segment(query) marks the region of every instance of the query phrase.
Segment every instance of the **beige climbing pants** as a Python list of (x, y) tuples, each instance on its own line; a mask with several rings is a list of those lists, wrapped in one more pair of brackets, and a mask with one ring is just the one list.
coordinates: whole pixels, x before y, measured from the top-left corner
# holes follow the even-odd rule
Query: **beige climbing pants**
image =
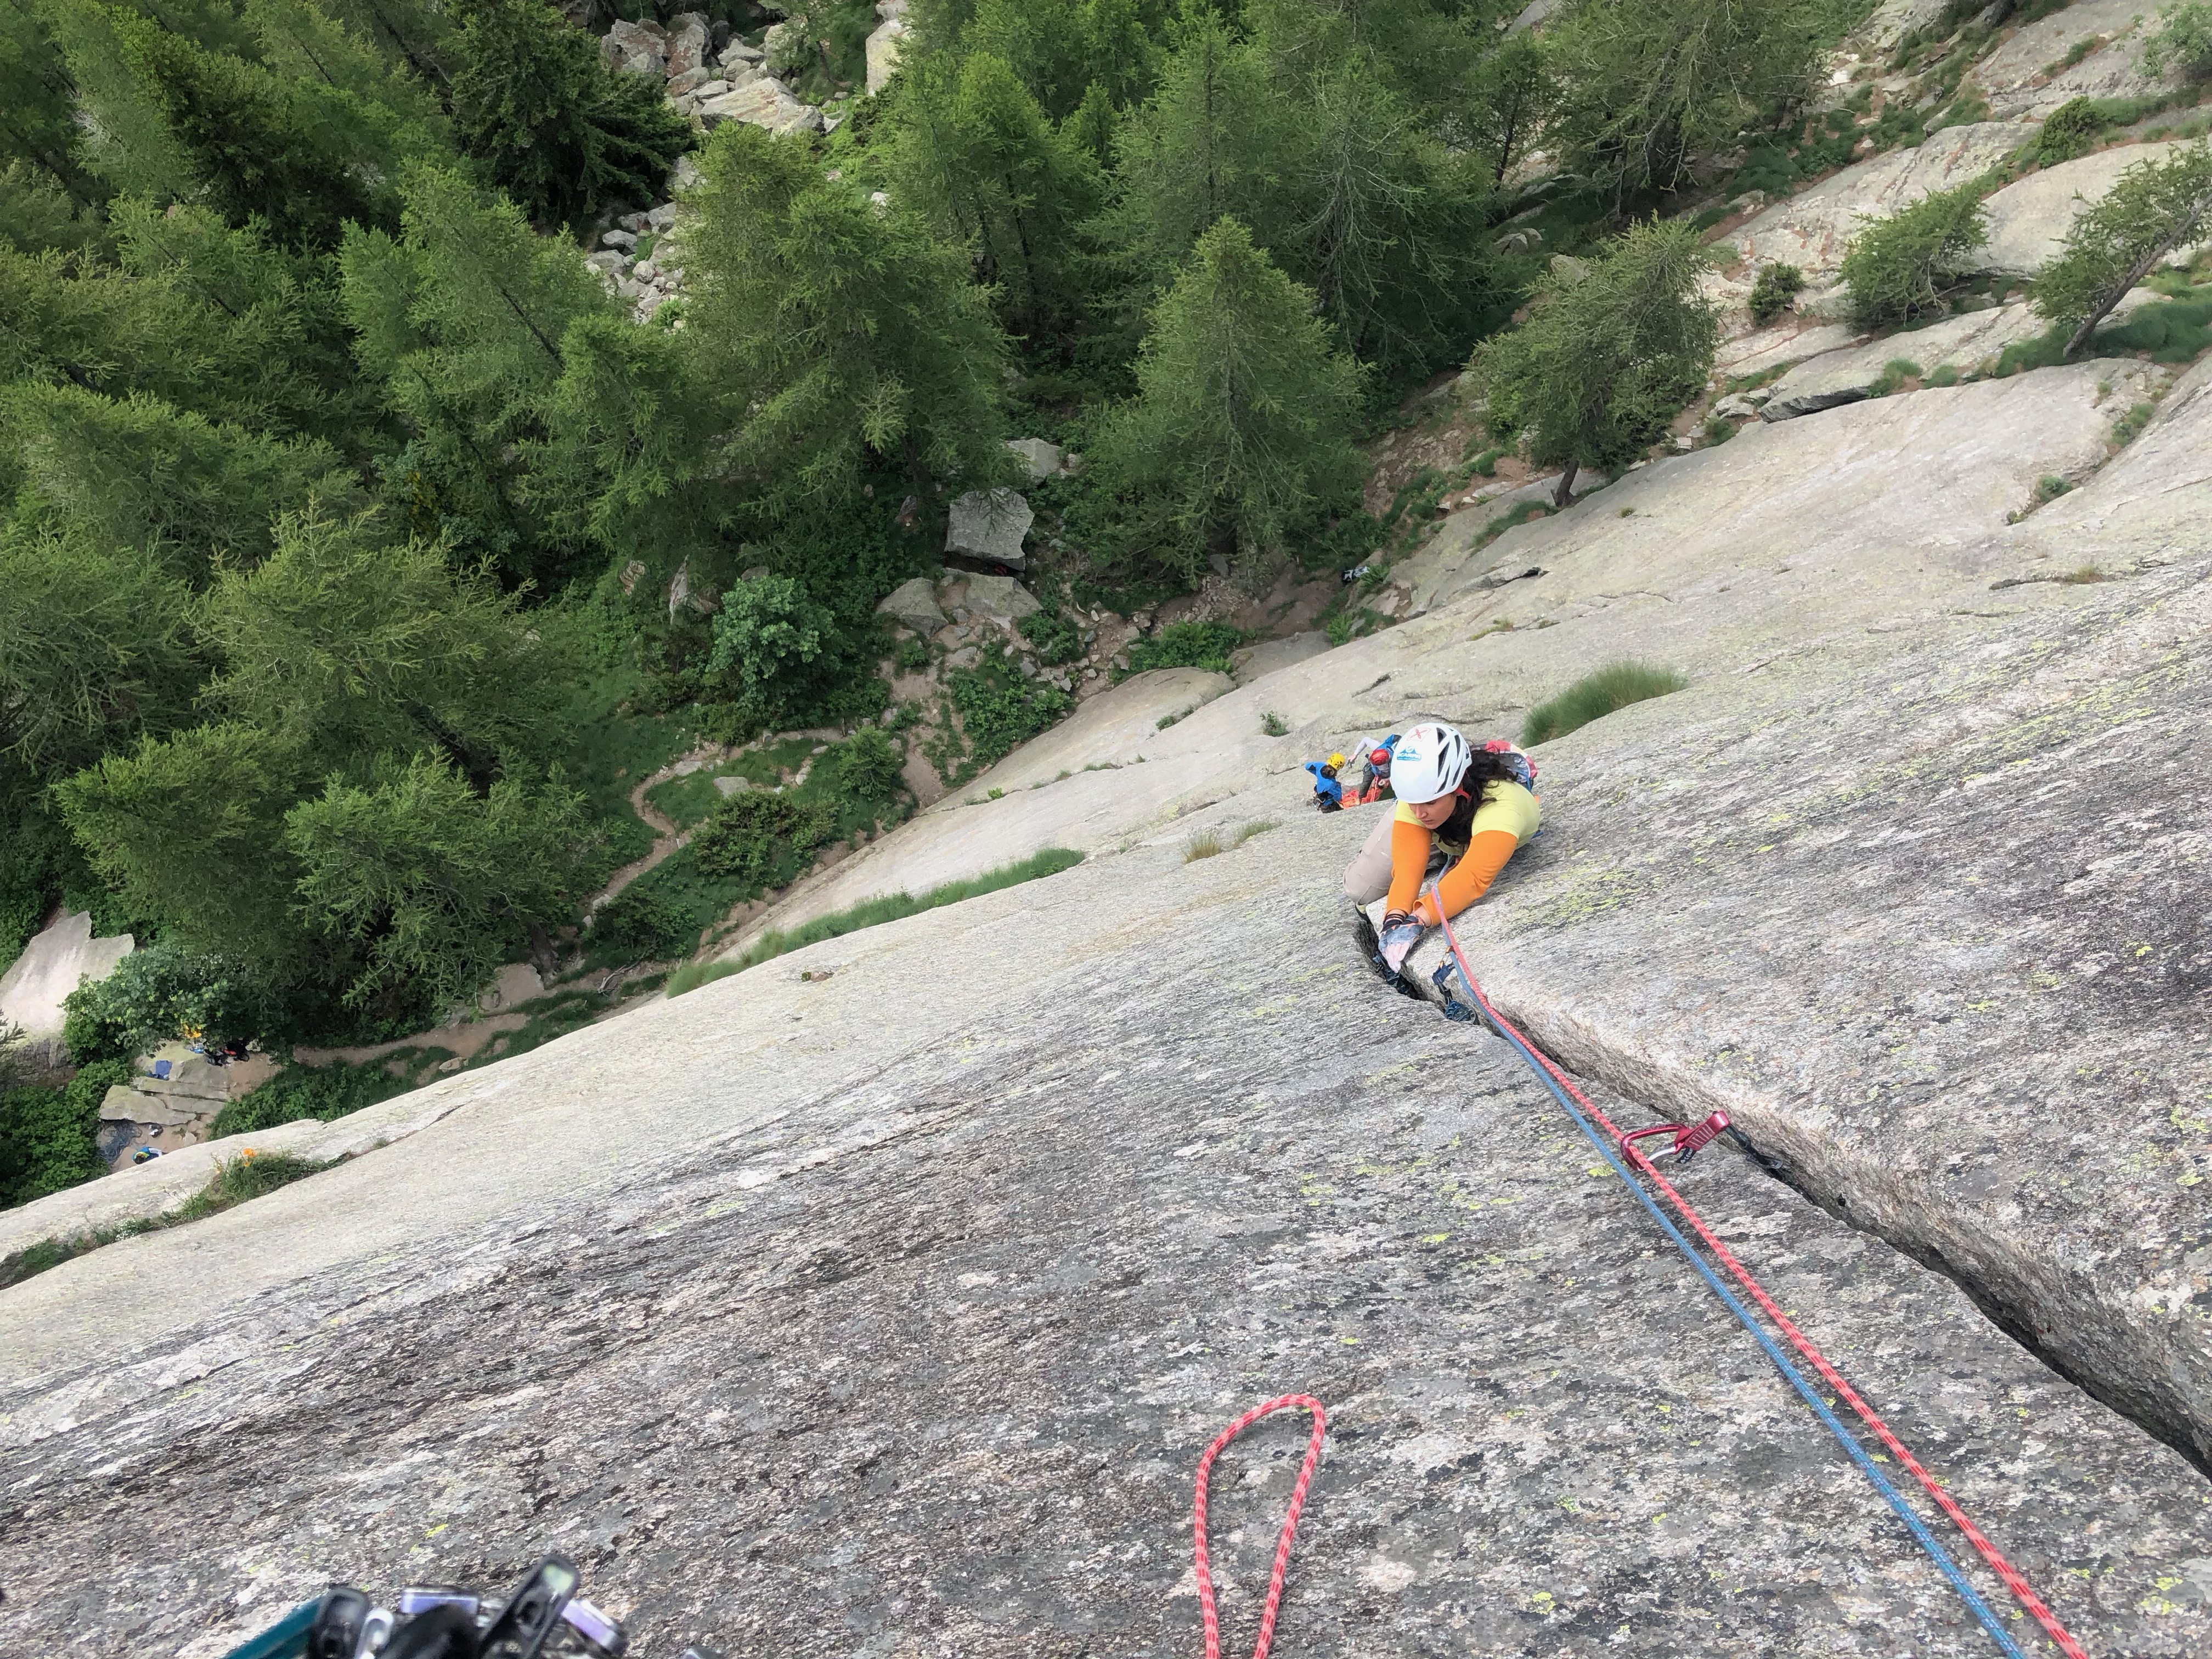
[[(1344, 890), (1356, 903), (1366, 907), (1387, 896), (1392, 877), (1392, 831), (1396, 803), (1388, 799), (1373, 805), (1376, 818), (1371, 832), (1345, 870)], [(1432, 849), (1426, 876), (1433, 878), (1448, 860), (1439, 849)]]

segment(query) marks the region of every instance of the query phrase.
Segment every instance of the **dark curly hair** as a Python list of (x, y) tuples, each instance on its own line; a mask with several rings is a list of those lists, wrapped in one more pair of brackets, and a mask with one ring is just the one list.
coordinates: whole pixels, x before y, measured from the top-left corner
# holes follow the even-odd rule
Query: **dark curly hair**
[(1501, 781), (1517, 781), (1517, 774), (1508, 755), (1475, 748), (1469, 766), (1459, 786), (1478, 807), (1486, 800), (1490, 783)]

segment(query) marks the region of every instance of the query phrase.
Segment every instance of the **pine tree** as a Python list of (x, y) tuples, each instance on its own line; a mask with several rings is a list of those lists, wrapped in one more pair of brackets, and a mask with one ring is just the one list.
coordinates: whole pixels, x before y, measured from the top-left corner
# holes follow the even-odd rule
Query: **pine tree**
[(1472, 318), (1496, 296), (1485, 239), (1492, 202), (1484, 181), (1465, 158), (1452, 155), (1426, 134), (1406, 102), (1370, 76), (1351, 68), (1316, 80), (1297, 125), (1299, 143), (1285, 161), (1281, 198), (1293, 215), (1274, 253), (1295, 278), (1312, 287), (1342, 343), (1364, 360), (1401, 372), (1424, 373), (1437, 356), (1463, 354), (1471, 337)]
[(1479, 149), (1492, 160), (1492, 179), (1502, 184), (1512, 165), (1528, 149), (1560, 94), (1540, 38), (1526, 30), (1508, 38), (1478, 64), (1466, 111)]
[(583, 316), (612, 314), (614, 304), (570, 245), (538, 238), (511, 203), (483, 194), (457, 173), (419, 165), (403, 176), (403, 237), (356, 230), (340, 252), (344, 300), (362, 368), (385, 385), (390, 405), (407, 424), (411, 441), (384, 465), (387, 495), (405, 504), (414, 534), (446, 542), (460, 556), (495, 560), (509, 583), (558, 578), (585, 550), (556, 528), (577, 517), (528, 500), (525, 482), (534, 458), (551, 439), (546, 405), (566, 368), (560, 343), (570, 325)]
[(687, 238), (696, 295), (688, 315), (706, 371), (727, 396), (733, 455), (764, 496), (816, 513), (821, 504), (851, 501), (872, 466), (894, 465), (918, 488), (941, 479), (992, 483), (1006, 472), (1000, 378), (1005, 348), (981, 295), (967, 282), (966, 256), (933, 239), (918, 216), (896, 202), (879, 208), (854, 184), (825, 179), (804, 143), (733, 123), (718, 130), (705, 155), (705, 182), (694, 198), (699, 219)]
[(919, 66), (901, 111), (894, 157), (896, 194), (927, 216), (941, 234), (975, 247), (979, 277), (998, 289), (998, 307), (1017, 330), (1070, 316), (1081, 297), (1078, 226), (1096, 205), (1100, 181), (1087, 154), (1051, 127), (1036, 102), (1000, 59), (980, 51), (956, 60), (939, 58)]
[(2063, 354), (2077, 353), (2118, 303), (2172, 248), (2197, 241), (2212, 209), (2212, 146), (2201, 143), (2158, 161), (2140, 161), (2125, 169), (2106, 195), (2075, 215), (2059, 256), (2044, 267), (2034, 284), (2034, 304), (2039, 314), (2069, 331)]
[(454, 770), (426, 756), (380, 765), (366, 786), (332, 781), (285, 815), (285, 842), (301, 871), (295, 886), (302, 911), (319, 931), (345, 939), (362, 953), (362, 969), (344, 994), (356, 1006), (401, 987), (415, 1000), (447, 1008), (482, 988), (502, 963), (522, 952), (526, 925), (562, 921), (576, 900), (575, 875), (590, 840), (578, 795), (557, 773), (534, 788), (505, 777), (479, 794)]
[(1729, 142), (1765, 106), (1801, 100), (1807, 92), (1827, 10), (1812, 0), (1583, 0), (1548, 30), (1545, 47), (1562, 93), (1553, 120), (1572, 167), (1612, 190), (1619, 201), (1632, 191), (1670, 189), (1683, 181), (1692, 158)]
[(34, 169), (82, 210), (96, 206), (106, 194), (83, 167), (77, 153), (74, 87), (59, 49), (37, 14), (15, 0), (0, 0), (0, 161), (16, 160)]
[(118, 400), (69, 386), (24, 381), (0, 389), (0, 465), (18, 478), (18, 520), (92, 552), (131, 547), (155, 556), (176, 579), (198, 587), (219, 568), (258, 564), (272, 545), (275, 515), (319, 501), (336, 512), (359, 503), (360, 483), (329, 447), (313, 440), (281, 441), (213, 422), (142, 393)]
[(1523, 432), (1532, 460), (1563, 466), (1554, 504), (1566, 505), (1579, 466), (1618, 468), (1638, 459), (1705, 383), (1717, 346), (1717, 327), (1711, 306), (1698, 293), (1697, 278), (1714, 258), (1688, 222), (1652, 222), (1635, 225), (1606, 246), (1581, 276), (1558, 274), (1539, 287), (1527, 323), (1485, 343), (1473, 363), (1488, 386), (1487, 424), (1497, 435)]
[(381, 519), (307, 513), (286, 518), (278, 527), (278, 550), (256, 570), (228, 574), (209, 597), (200, 629), (222, 665), (204, 690), (204, 702), (325, 769), (359, 769), (377, 754), (434, 752), (483, 786), (507, 763), (531, 757), (546, 739), (549, 717), (538, 694), (559, 672), (558, 660), (507, 598), (481, 580), (455, 573), (434, 545), (393, 544)]
[(0, 757), (34, 774), (56, 776), (93, 763), (105, 750), (173, 728), (188, 717), (204, 667), (190, 633), (191, 593), (155, 559), (134, 549), (72, 546), (50, 536), (14, 530), (0, 532)]
[(1115, 136), (1115, 199), (1101, 226), (1147, 282), (1164, 285), (1202, 236), (1224, 216), (1235, 215), (1264, 246), (1276, 243), (1285, 226), (1279, 200), (1279, 166), (1292, 136), (1285, 130), (1285, 110), (1261, 52), (1240, 41), (1212, 13), (1198, 12), (1185, 18), (1152, 99), (1125, 117)]
[(602, 64), (596, 39), (570, 26), (542, 0), (477, 0), (453, 43), (454, 70), (451, 88), (457, 138), (465, 153), (483, 161), (491, 177), (534, 221), (579, 227), (605, 201), (645, 204), (658, 198), (677, 157), (693, 146), (691, 128), (649, 78), (618, 72)]
[(258, 218), (281, 242), (298, 248), (334, 247), (346, 222), (378, 222), (383, 210), (347, 157), (307, 125), (276, 78), (240, 58), (210, 52), (152, 21), (118, 12), (112, 14), (116, 50), (168, 129), (168, 136), (207, 203), (235, 227)]
[(1359, 368), (1336, 350), (1328, 326), (1314, 315), (1314, 297), (1274, 267), (1239, 222), (1226, 217), (1200, 239), (1188, 264), (1152, 314), (1137, 369), (1139, 395), (1112, 416), (1097, 448), (1103, 475), (1134, 505), (1139, 520), (1160, 541), (1163, 562), (1194, 581), (1211, 553), (1231, 540), (1247, 562), (1272, 560), (1299, 525), (1353, 503), (1361, 465), (1351, 441), (1360, 393)]
[(292, 913), (296, 866), (283, 842), (283, 816), (301, 787), (300, 760), (263, 733), (240, 724), (197, 726), (166, 737), (145, 737), (134, 750), (118, 750), (54, 785), (54, 795), (75, 837), (94, 868), (130, 911), (173, 929), (190, 946), (256, 963), (276, 980), (303, 975), (311, 965), (314, 943)]

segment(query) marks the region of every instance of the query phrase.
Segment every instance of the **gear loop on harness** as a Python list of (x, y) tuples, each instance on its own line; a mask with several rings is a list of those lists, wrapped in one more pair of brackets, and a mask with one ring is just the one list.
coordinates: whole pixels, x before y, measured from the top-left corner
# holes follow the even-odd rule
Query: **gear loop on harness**
[[(1576, 1087), (1556, 1064), (1499, 1014), (1477, 984), (1448, 918), (1441, 921), (1451, 957), (1432, 976), (1452, 1018), (1472, 1018), (1474, 1010), (1455, 1003), (1444, 982), (1454, 966), (1475, 1008), (1516, 1052), (1628, 1186), (1667, 1236), (1748, 1332), (1893, 1510), (1999, 1648), (2014, 1659), (2025, 1659), (2021, 1649), (1908, 1504), (1765, 1330), (1653, 1200), (1643, 1180), (1656, 1187), (1778, 1328), (1925, 1490), (2068, 1659), (2087, 1659), (2087, 1654), (2021, 1573), (1984, 1535), (1811, 1340), (1803, 1334), (1644, 1154), (1632, 1144), (1644, 1130), (1626, 1134)], [(1677, 1149), (1688, 1136), (1708, 1131), (1699, 1146), (1724, 1133), (1741, 1143), (1742, 1136), (1717, 1112), (1698, 1126), (1651, 1126), (1678, 1132)]]
[(1206, 1659), (1220, 1659), (1219, 1626), (1209, 1559), (1206, 1523), (1208, 1480), (1212, 1468), (1219, 1455), (1243, 1430), (1279, 1409), (1305, 1409), (1312, 1414), (1312, 1429), (1306, 1453), (1293, 1489), (1276, 1549), (1253, 1659), (1267, 1659), (1273, 1638), (1296, 1529), (1322, 1448), (1327, 1422), (1325, 1407), (1318, 1399), (1306, 1395), (1285, 1395), (1264, 1402), (1230, 1424), (1206, 1449), (1197, 1467), (1194, 1509), (1194, 1572), (1200, 1603)]

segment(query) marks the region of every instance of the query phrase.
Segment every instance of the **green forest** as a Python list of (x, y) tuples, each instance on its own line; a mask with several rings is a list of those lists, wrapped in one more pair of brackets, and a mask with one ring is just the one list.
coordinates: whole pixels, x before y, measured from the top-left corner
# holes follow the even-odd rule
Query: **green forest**
[[(61, 902), (140, 941), (119, 980), (137, 1012), (72, 1023), (78, 1063), (123, 1057), (165, 1019), (275, 1045), (402, 1036), (579, 922), (580, 902), (650, 840), (624, 795), (679, 739), (865, 723), (886, 713), (884, 594), (942, 562), (947, 503), (962, 491), (1024, 480), (1005, 440), (1042, 435), (1091, 463), (1032, 492), (1091, 592), (1167, 596), (1224, 564), (1243, 574), (1358, 564), (1383, 532), (1359, 507), (1363, 450), (1411, 392), (1480, 357), (1516, 424), (1589, 462), (1633, 453), (1694, 391), (1634, 328), (1593, 355), (1587, 330), (1686, 288), (1703, 254), (1673, 199), (1751, 131), (1796, 132), (1819, 52), (1865, 9), (1841, 0), (1573, 0), (1531, 32), (1492, 0), (915, 0), (901, 68), (878, 95), (856, 94), (872, 6), (832, 0), (795, 21), (801, 93), (837, 103), (835, 130), (779, 137), (738, 120), (707, 131), (599, 50), (611, 22), (700, 9), (726, 38), (757, 42), (778, 15), (738, 0), (699, 6), (479, 0), (0, 0), (0, 966)], [(616, 217), (664, 203), (684, 156), (683, 293), (642, 323), (582, 257)], [(873, 734), (827, 769), (850, 787), (729, 854), (762, 880), (782, 854), (896, 810), (897, 753)], [(1509, 326), (1563, 248), (1591, 256), (1583, 334)], [(646, 944), (676, 942), (664, 917), (629, 915)], [(678, 571), (712, 611), (666, 603)]]

